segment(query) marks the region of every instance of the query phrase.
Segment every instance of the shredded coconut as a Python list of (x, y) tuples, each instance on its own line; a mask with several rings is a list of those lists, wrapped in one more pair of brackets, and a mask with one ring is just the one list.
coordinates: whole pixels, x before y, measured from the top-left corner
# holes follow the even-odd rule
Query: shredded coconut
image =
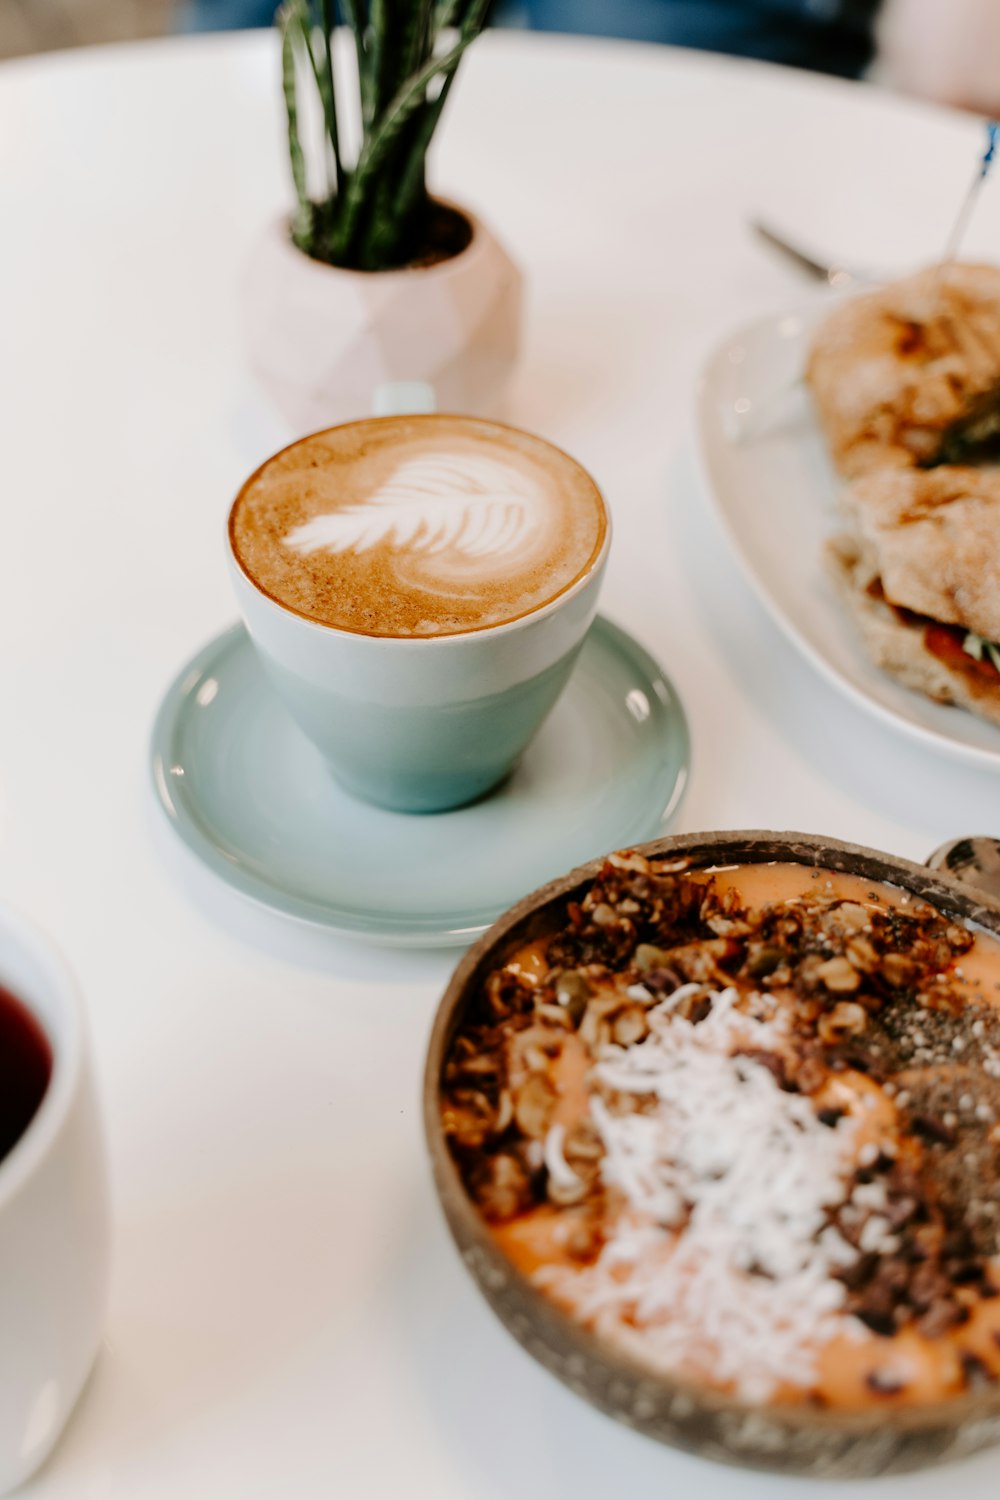
[(563, 1152), (565, 1136), (565, 1127), (559, 1122), (550, 1127), (544, 1142), (544, 1162), (550, 1178), (559, 1190), (574, 1191), (584, 1186), (579, 1177), (566, 1162)]
[[(754, 1016), (738, 1008), (735, 988), (713, 993), (710, 1013), (696, 1025), (673, 1013), (681, 991), (651, 1010), (649, 1038), (630, 1047), (607, 1046), (593, 1070), (590, 1112), (605, 1147), (604, 1184), (622, 1195), (627, 1206), (613, 1224), (597, 1262), (585, 1269), (545, 1268), (537, 1279), (574, 1306), (579, 1316), (659, 1368), (701, 1370), (732, 1386), (746, 1400), (766, 1402), (780, 1383), (812, 1384), (817, 1352), (834, 1334), (859, 1327), (841, 1309), (846, 1293), (835, 1274), (858, 1254), (830, 1224), (828, 1210), (846, 1201), (858, 1125), (846, 1114), (833, 1126), (823, 1124), (807, 1097), (782, 1090), (767, 1067), (736, 1049), (780, 1050), (784, 1039), (780, 1018)], [(888, 1237), (888, 1221), (874, 1218), (866, 1232), (883, 1247)]]

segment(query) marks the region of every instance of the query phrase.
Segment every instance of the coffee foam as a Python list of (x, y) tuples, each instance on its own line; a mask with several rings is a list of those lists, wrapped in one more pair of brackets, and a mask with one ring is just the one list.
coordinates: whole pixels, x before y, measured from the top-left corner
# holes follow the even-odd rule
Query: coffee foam
[(304, 439), (266, 463), (247, 483), (234, 506), (230, 524), (234, 552), (253, 581), (283, 605), (327, 625), (387, 636), (451, 634), (495, 625), (533, 611), (564, 591), (596, 561), (607, 529), (603, 506), (594, 482), (572, 459), (531, 435), (470, 418), (421, 416), (358, 422)]

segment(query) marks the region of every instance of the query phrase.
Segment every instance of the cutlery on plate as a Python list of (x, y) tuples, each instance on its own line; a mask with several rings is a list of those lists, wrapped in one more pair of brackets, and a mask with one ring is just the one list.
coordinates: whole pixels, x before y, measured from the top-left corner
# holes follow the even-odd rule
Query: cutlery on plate
[(761, 219), (755, 217), (750, 220), (750, 226), (759, 239), (789, 260), (812, 279), (821, 281), (838, 290), (844, 290), (852, 287), (878, 284), (886, 280), (884, 276), (856, 267), (850, 267), (838, 262), (827, 263), (818, 259)]

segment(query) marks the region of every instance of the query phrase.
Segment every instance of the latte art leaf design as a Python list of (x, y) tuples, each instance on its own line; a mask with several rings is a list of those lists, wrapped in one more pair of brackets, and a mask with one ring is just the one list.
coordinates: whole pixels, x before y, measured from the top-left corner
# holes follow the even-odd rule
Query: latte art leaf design
[(545, 503), (536, 486), (519, 469), (490, 458), (441, 454), (417, 457), (403, 462), (367, 501), (315, 516), (286, 535), (283, 543), (304, 556), (323, 550), (334, 553), (362, 552), (383, 544), (428, 556), (454, 551), (469, 559), (493, 558), (520, 548), (536, 527)]

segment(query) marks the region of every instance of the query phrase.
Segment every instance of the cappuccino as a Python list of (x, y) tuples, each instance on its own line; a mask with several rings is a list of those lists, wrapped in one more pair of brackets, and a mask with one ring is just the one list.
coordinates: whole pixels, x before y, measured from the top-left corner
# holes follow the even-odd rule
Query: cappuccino
[(494, 627), (532, 613), (564, 594), (594, 568), (604, 548), (608, 521), (600, 492), (585, 470), (560, 450), (528, 433), (469, 417), (413, 414), (356, 422), (303, 438), (267, 461), (243, 486), (230, 515), (230, 540), (236, 561), (256, 587), (288, 610), (325, 625), (360, 634), (389, 637), (447, 636)]

